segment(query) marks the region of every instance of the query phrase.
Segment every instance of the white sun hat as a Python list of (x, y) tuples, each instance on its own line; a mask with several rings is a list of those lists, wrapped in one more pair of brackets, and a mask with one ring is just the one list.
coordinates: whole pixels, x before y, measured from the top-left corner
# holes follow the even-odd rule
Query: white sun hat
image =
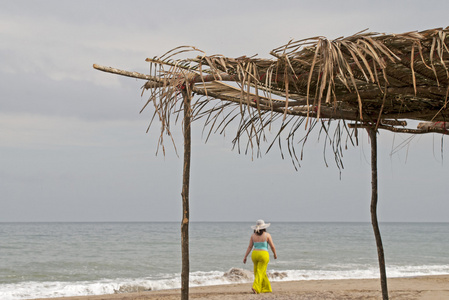
[(255, 226), (251, 226), (251, 228), (257, 232), (259, 232), (259, 230), (268, 228), (270, 225), (270, 223), (265, 223), (263, 219), (262, 221), (261, 219), (256, 221), (256, 225)]

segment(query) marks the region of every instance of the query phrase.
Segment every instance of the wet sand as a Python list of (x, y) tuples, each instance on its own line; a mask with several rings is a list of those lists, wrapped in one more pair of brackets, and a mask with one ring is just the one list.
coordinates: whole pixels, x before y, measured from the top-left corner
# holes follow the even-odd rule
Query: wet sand
[[(352, 279), (348, 280), (329, 280), (272, 282), (273, 292), (268, 294), (260, 294), (256, 295), (251, 293), (251, 283), (200, 287), (190, 287), (189, 299), (207, 299), (214, 300), (235, 299), (239, 300), (248, 299), (305, 299), (339, 299), (343, 300), (362, 299), (366, 300), (371, 299), (382, 299), (379, 279)], [(392, 278), (388, 279), (389, 299), (412, 300), (418, 299), (423, 300), (438, 300), (449, 299), (449, 275), (443, 275), (441, 276), (428, 276), (408, 278)], [(180, 289), (174, 289), (172, 290), (150, 291), (137, 293), (91, 296), (83, 296), (59, 298), (48, 298), (54, 300), (171, 300), (180, 299)]]

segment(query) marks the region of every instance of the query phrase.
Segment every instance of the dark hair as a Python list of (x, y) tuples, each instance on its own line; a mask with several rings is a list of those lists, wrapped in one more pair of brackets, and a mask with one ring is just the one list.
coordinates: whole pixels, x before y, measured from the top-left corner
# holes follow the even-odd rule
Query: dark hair
[(264, 229), (259, 229), (258, 233), (255, 229), (254, 232), (255, 233), (260, 236), (261, 235), (265, 232), (266, 232), (266, 231), (265, 227)]

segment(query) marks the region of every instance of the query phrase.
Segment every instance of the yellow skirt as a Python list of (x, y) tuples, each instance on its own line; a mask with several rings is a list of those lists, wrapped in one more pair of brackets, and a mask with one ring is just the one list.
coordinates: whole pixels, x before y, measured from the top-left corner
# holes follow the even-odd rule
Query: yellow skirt
[(271, 284), (270, 283), (266, 272), (269, 259), (269, 253), (266, 251), (254, 250), (256, 251), (252, 251), (251, 257), (254, 265), (254, 277), (253, 289), (258, 293), (265, 293), (272, 292)]

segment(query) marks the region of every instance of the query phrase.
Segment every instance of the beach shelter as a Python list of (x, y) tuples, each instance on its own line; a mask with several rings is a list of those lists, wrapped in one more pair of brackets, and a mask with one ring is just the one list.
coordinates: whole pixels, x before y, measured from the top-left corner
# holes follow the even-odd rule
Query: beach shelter
[[(389, 299), (382, 242), (377, 217), (377, 131), (382, 130), (412, 134), (438, 133), (445, 135), (449, 133), (449, 111), (448, 107), (449, 81), (449, 27), (397, 34), (384, 34), (364, 32), (332, 40), (320, 36), (296, 41), (292, 40), (270, 52), (271, 58), (245, 57), (231, 58), (220, 55), (209, 56), (195, 47), (178, 47), (159, 57), (145, 59), (151, 67), (148, 75), (95, 65), (94, 69), (146, 80), (142, 88), (150, 96), (143, 109), (151, 105), (154, 110), (153, 119), (158, 119), (162, 125), (159, 143), (164, 148), (164, 137), (171, 134), (172, 121), (181, 116), (184, 131), (183, 218), (181, 226), (183, 257), (181, 299), (188, 299), (188, 275), (189, 269), (188, 248), (190, 148), (190, 123), (196, 120), (202, 120), (207, 133), (221, 132), (231, 124), (237, 125), (237, 133), (233, 141), (236, 146), (259, 153), (261, 144), (267, 141), (265, 133), (269, 130), (276, 133), (274, 139), (269, 142), (269, 148), (285, 139), (288, 148), (279, 150), (288, 152), (296, 169), (302, 157), (301, 153), (310, 132), (318, 127), (332, 146), (336, 163), (340, 167), (344, 140), (357, 145), (358, 130), (367, 130), (370, 136), (372, 175), (371, 215), (377, 246), (383, 299)], [(421, 122), (414, 128), (407, 126), (409, 119)]]

